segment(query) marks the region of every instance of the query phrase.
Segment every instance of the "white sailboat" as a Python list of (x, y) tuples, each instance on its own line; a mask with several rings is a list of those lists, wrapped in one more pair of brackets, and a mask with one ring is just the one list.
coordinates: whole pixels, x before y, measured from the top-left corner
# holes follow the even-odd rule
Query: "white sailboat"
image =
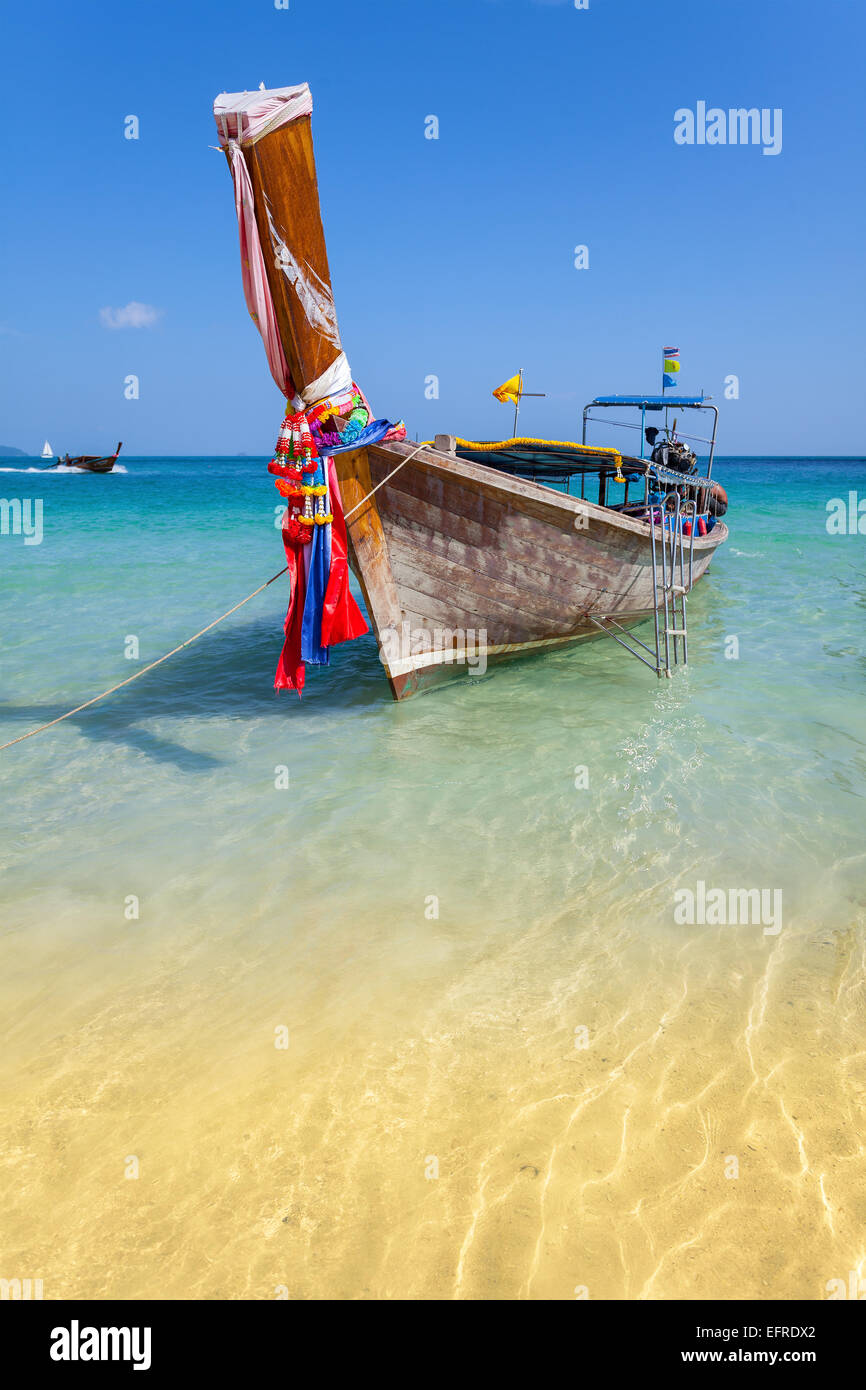
[(52, 459), (56, 456), (50, 444), (46, 438), (43, 448), (41, 456), (44, 459)]

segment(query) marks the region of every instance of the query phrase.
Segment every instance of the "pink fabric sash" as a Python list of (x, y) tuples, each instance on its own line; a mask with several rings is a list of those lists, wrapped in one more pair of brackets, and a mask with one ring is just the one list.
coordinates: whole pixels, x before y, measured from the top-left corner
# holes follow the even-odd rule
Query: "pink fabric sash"
[(278, 330), (274, 306), (267, 279), (264, 259), (255, 216), (253, 191), (243, 151), (237, 141), (231, 140), (228, 145), (239, 230), (243, 285), (248, 310), (262, 337), (270, 370), (278, 387), (288, 400), (295, 396), (295, 387), (289, 372)]

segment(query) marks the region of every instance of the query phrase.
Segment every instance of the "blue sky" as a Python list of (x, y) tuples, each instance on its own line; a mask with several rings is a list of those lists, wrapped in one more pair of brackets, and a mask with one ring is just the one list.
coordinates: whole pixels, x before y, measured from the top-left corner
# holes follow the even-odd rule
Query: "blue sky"
[[(547, 400), (525, 403), (521, 423), (527, 433), (576, 438), (582, 405), (595, 394), (658, 390), (661, 346), (681, 347), (681, 390), (712, 393), (722, 408), (723, 453), (856, 453), (863, 450), (864, 9), (843, 0), (593, 0), (581, 11), (569, 0), (369, 0), (294, 0), (282, 11), (270, 0), (143, 0), (141, 4), (19, 5), (2, 20), (6, 114), (0, 317), (0, 443), (37, 451), (46, 435), (58, 450), (103, 451), (122, 438), (130, 454), (267, 453), (275, 440), (282, 405), (243, 301), (230, 176), (216, 145), (211, 103), (218, 92), (309, 81), (325, 229), (344, 347), (377, 413), (405, 420), (412, 436), (447, 431), (481, 439), (509, 434), (512, 413), (491, 398), (492, 388), (523, 366), (528, 390), (548, 391)], [(783, 109), (783, 149), (775, 158), (752, 146), (677, 146), (673, 113), (698, 104)], [(133, 302), (159, 311), (149, 327), (106, 327), (99, 311)], [(140, 140), (124, 140), (124, 117), (140, 119)], [(128, 373), (140, 377), (140, 399), (123, 398)], [(589, 269), (574, 269), (574, 247), (589, 246)], [(725, 377), (739, 377), (740, 399), (724, 400)], [(426, 116), (439, 117), (440, 139), (424, 139)], [(439, 400), (425, 400), (425, 378), (439, 377)]]

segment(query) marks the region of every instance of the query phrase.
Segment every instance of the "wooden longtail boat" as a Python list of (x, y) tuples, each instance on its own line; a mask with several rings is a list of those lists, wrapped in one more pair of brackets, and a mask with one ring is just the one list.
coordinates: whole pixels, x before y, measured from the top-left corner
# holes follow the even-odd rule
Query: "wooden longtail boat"
[[(649, 523), (473, 461), (468, 452), (425, 451), (369, 495), (415, 446), (393, 442), (336, 457), (346, 511), (363, 502), (349, 524), (352, 564), (361, 586), (394, 698), (398, 700), (479, 666), (526, 654), (616, 634), (612, 622), (624, 630), (653, 617), (658, 607)], [(706, 537), (694, 536), (692, 583), (701, 578), (728, 530), (719, 520)], [(624, 470), (641, 461), (623, 460)]]
[(55, 462), (52, 467), (72, 467), (97, 473), (107, 473), (113, 469), (122, 447), (122, 442), (118, 442), (117, 448), (113, 456), (79, 456), (71, 457), (67, 455)]
[[(685, 604), (688, 591), (704, 573), (728, 530), (710, 506), (710, 476), (692, 478), (609, 448), (519, 440), (482, 445), (441, 435), (435, 447), (383, 441), (332, 451), (348, 528), (349, 563), (358, 579), (393, 696), (397, 700), (488, 663), (609, 635), (661, 675), (687, 656)], [(352, 381), (337, 326), (320, 212), (311, 130), (309, 89), (305, 86), (221, 96), (213, 110), (234, 179), (248, 307), (265, 341), (271, 372), (296, 409), (312, 410)], [(613, 480), (640, 485), (640, 498), (607, 505)], [(649, 618), (655, 623), (655, 645), (643, 644), (630, 629)], [(255, 278), (267, 282), (268, 295), (256, 297)], [(580, 498), (570, 494), (573, 478), (580, 477)]]

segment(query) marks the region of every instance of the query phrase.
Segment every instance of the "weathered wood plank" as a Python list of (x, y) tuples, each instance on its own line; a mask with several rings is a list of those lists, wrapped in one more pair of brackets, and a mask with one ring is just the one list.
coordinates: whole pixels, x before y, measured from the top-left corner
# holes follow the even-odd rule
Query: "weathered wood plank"
[[(437, 629), (485, 632), (487, 646), (531, 649), (599, 636), (586, 614), (610, 613), (632, 623), (652, 613), (653, 597), (650, 543), (647, 525), (533, 484), (528, 484), (452, 456), (424, 452), (383, 485), (349, 523), (350, 544), (377, 637), (387, 628), (431, 634)], [(347, 512), (416, 446), (390, 444), (336, 457)], [(388, 677), (396, 699), (448, 677), (415, 649), (415, 668), (407, 672), (405, 658)], [(709, 537), (695, 542), (695, 576), (701, 575), (728, 531), (722, 524)], [(586, 516), (589, 525), (575, 529), (575, 518)]]
[[(355, 572), (360, 583), (373, 633), (381, 648), (381, 632), (390, 625), (398, 628), (404, 616), (391, 565), (389, 553), (375, 496), (369, 497), (372, 486), (367, 456), (364, 450), (338, 456), (337, 471), (344, 516), (359, 508), (346, 524)], [(401, 698), (394, 690), (395, 698)]]
[(466, 540), (464, 527), (455, 527), (456, 535), (451, 531), (450, 514), (427, 508), (422, 501), (403, 495), (400, 514), (390, 509), (383, 512), (383, 526), (391, 544), (395, 538), (402, 538), (404, 544), (420, 550), (429, 550), (475, 568), (480, 574), (501, 575), (540, 593), (556, 593), (566, 603), (576, 590), (584, 593), (587, 587), (605, 587), (614, 572), (598, 560), (586, 560), (579, 545), (564, 545), (559, 551), (549, 551), (543, 529), (530, 539), (506, 534), (497, 534), (491, 544), (478, 546)]
[(502, 572), (498, 574), (486, 574), (477, 568), (431, 549), (425, 551), (405, 545), (401, 536), (392, 536), (390, 542), (392, 567), (398, 588), (409, 573), (417, 572), (429, 575), (429, 588), (426, 584), (422, 591), (440, 595), (443, 610), (447, 612), (448, 604), (460, 594), (471, 594), (477, 610), (506, 615), (516, 610), (544, 624), (586, 610), (597, 596), (597, 589), (575, 589), (569, 597), (541, 592), (528, 584), (523, 586)]
[(443, 617), (443, 609), (440, 597), (412, 587), (407, 577), (401, 582), (401, 593), (407, 605), (406, 621), (410, 622), (412, 629), (424, 629), (432, 633), (435, 628), (459, 628), (465, 631), (486, 631), (491, 644), (526, 642), (538, 633), (538, 621), (529, 617), (522, 621), (520, 614), (504, 615), (491, 615), (489, 611), (482, 613), (461, 606), (456, 595), (448, 611), (447, 619)]

